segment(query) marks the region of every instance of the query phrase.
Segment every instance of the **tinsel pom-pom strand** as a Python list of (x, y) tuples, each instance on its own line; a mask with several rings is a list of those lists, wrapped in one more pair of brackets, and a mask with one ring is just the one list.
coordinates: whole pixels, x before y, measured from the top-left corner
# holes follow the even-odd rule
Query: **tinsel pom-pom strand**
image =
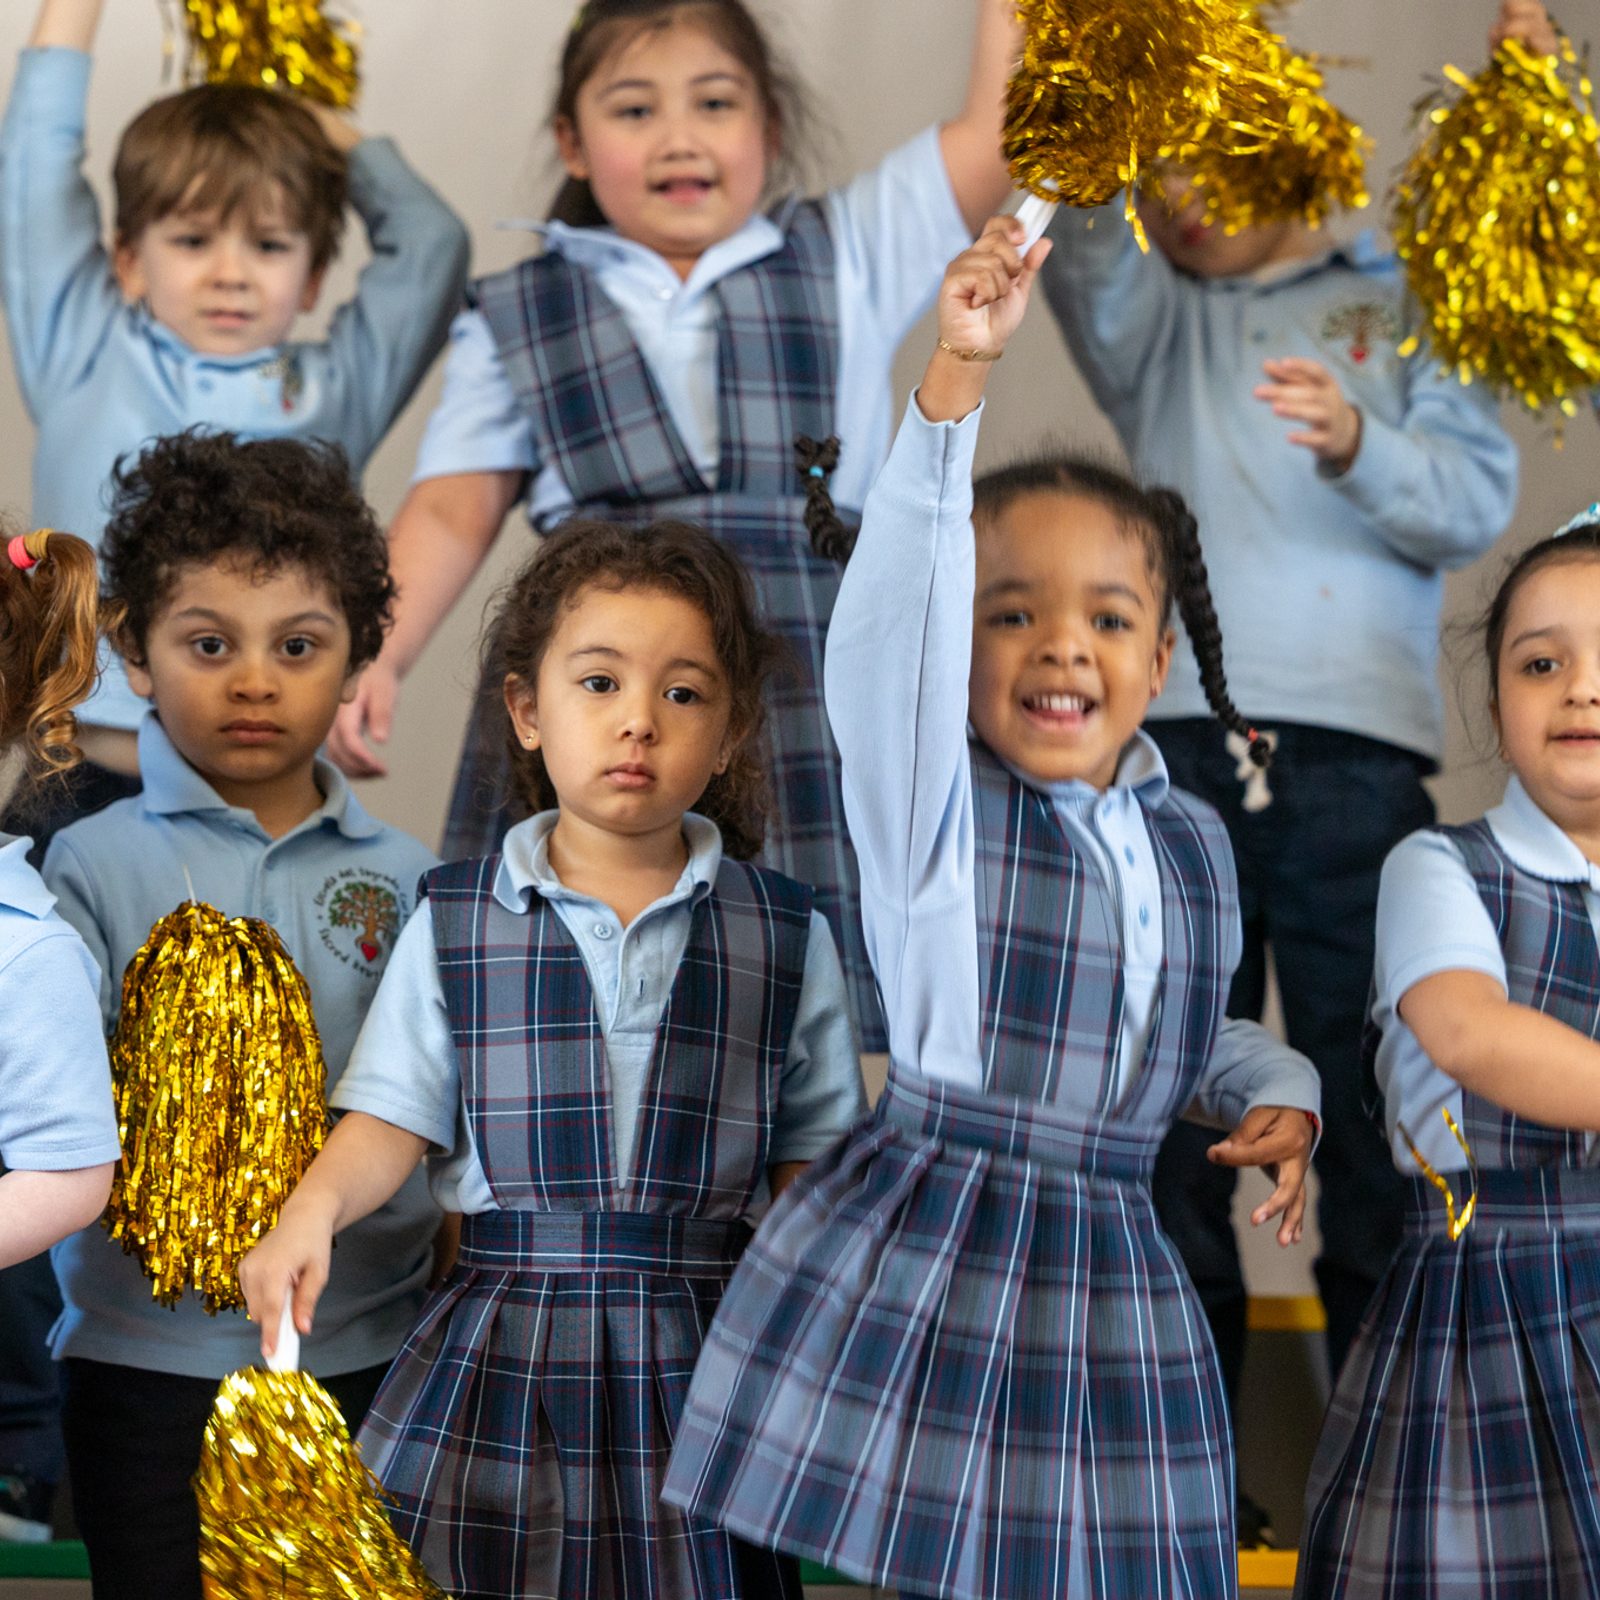
[(392, 1528), (381, 1488), (360, 1457), (334, 1401), (314, 1378), (302, 1373), (246, 1369), (223, 1380), (205, 1436), (195, 1487), (200, 1511), (200, 1558), (207, 1594), (215, 1600), (441, 1600), (448, 1600)]
[(1596, 121), (1592, 85), (1566, 40), (1559, 56), (1539, 56), (1508, 39), (1476, 78), (1446, 67), (1449, 88), (1421, 106), (1423, 137), (1395, 187), (1392, 228), (1434, 357), (1468, 381), (1474, 377), (1537, 412), (1552, 404), (1571, 415), (1574, 395), (1600, 382), (1600, 125)]
[(242, 1304), (236, 1272), (243, 1255), (273, 1226), (284, 1202), (321, 1146), (326, 1125), (324, 1061), (305, 983), (272, 927), (254, 919), (226, 917), (210, 906), (190, 902), (159, 921), (126, 970), (111, 1058), (123, 1157), (116, 1172), (104, 1221), (112, 1237), (139, 1260), (158, 1302), (173, 1306), (192, 1287), (210, 1313)]
[(352, 23), (331, 21), (317, 0), (181, 0), (185, 35), (188, 47), (186, 75), (191, 82), (244, 83), (283, 89), (339, 110), (352, 107), (359, 89), (357, 31)]
[(1237, 6), (1218, 0), (1155, 0), (1116, 4), (1103, 0), (1020, 0), (1018, 10), (1024, 29), (1023, 56), (1009, 88), (1003, 145), (1015, 184), (1045, 198), (1080, 207), (1102, 206), (1139, 179), (1139, 172), (1186, 127), (1217, 114), (1219, 98), (1217, 61), (1231, 59), (1241, 14)]
[(1215, 114), (1193, 123), (1161, 152), (1161, 160), (1186, 171), (1210, 218), (1229, 230), (1293, 219), (1320, 227), (1334, 207), (1361, 208), (1370, 203), (1364, 177), (1369, 142), (1359, 128), (1324, 96), (1322, 72), (1312, 59), (1295, 53), (1281, 37), (1247, 21), (1239, 26), (1237, 54), (1230, 60), (1218, 60), (1218, 106)]

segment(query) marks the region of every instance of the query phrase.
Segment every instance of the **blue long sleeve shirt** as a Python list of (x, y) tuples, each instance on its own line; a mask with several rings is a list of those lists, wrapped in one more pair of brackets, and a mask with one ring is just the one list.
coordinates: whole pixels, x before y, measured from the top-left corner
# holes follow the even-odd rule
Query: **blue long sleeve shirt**
[[(1437, 759), (1443, 746), (1443, 712), (1436, 674), (1444, 573), (1483, 554), (1508, 524), (1515, 504), (1518, 459), (1489, 394), (1442, 373), (1426, 348), (1405, 359), (1398, 352), (1412, 322), (1399, 265), (1366, 234), (1350, 246), (1251, 275), (1201, 279), (1178, 272), (1157, 250), (1142, 255), (1118, 214), (1061, 209), (1050, 230), (1056, 246), (1043, 272), (1043, 288), (1073, 355), (1141, 475), (1181, 491), (1199, 520), (1234, 701), (1255, 722), (1287, 721), (1357, 733)], [(1360, 451), (1348, 472), (1330, 476), (1254, 393), (1266, 358), (1303, 356), (1326, 365), (1364, 418)], [(1181, 639), (1165, 692), (1150, 712), (1157, 718), (1209, 716), (1191, 649)]]
[[(365, 140), (349, 157), (350, 200), (367, 228), (372, 255), (353, 299), (338, 310), (325, 341), (274, 345), (237, 357), (196, 353), (139, 307), (123, 303), (106, 249), (96, 197), (84, 176), (85, 110), (91, 63), (87, 53), (55, 48), (23, 51), (0, 135), (0, 286), (19, 386), (38, 431), (33, 467), (33, 522), (74, 532), (97, 546), (107, 517), (109, 476), (118, 456), (137, 453), (152, 440), (201, 423), (252, 437), (316, 438), (342, 446), (357, 478), (444, 341), (465, 285), (468, 237), (454, 213), (410, 170), (389, 140)], [(80, 714), (87, 723), (136, 729), (148, 707), (129, 690), (118, 659), (104, 652), (102, 685)]]

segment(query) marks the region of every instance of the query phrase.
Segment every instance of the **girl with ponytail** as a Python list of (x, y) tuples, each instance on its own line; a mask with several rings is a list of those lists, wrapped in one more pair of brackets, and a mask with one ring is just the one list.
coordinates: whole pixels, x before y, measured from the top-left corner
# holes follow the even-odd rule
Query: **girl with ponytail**
[(731, 1281), (692, 1380), (664, 1498), (751, 1541), (811, 1557), (903, 1595), (1014, 1600), (1040, 1593), (1113, 1600), (1165, 1592), (1181, 1570), (1185, 1595), (1227, 1597), (1236, 1587), (1229, 1421), (1215, 1356), (1192, 1288), (1158, 1226), (1148, 1188), (1156, 1149), (1173, 1120), (1189, 1112), (1230, 1133), (1211, 1148), (1216, 1162), (1266, 1167), (1277, 1186), (1252, 1219), (1297, 1240), (1319, 1091), (1310, 1064), (1253, 1025), (1223, 1018), (1242, 938), (1231, 851), (1214, 811), (1172, 787), (1141, 722), (1171, 663), (1174, 607), (1200, 643), (1216, 713), (1246, 732), (1229, 699), (1196, 527), (1179, 499), (1082, 460), (1034, 459), (971, 483), (979, 410), (989, 374), (1019, 324), (1048, 243), (1020, 256), (1021, 224), (1001, 217), (945, 274), (937, 350), (866, 508), (827, 641), (826, 700), (843, 758), (845, 805), (862, 872), (865, 923), (890, 1034), (890, 1083), (873, 1117), (811, 1165), (775, 1205)]
[[(98, 1002), (98, 973), (80, 937), (53, 911), (53, 898), (26, 859), (29, 840), (0, 835), (0, 1000), (5, 1019), (0, 1044), (0, 1269), (24, 1261), (97, 1218), (108, 1196), (113, 1164), (120, 1152)], [(95, 680), (99, 611), (97, 564), (90, 546), (71, 536), (43, 530), (9, 539), (0, 558), (0, 738), (7, 752), (21, 748), (25, 783), (47, 782), (79, 762), (72, 708), (87, 695)]]

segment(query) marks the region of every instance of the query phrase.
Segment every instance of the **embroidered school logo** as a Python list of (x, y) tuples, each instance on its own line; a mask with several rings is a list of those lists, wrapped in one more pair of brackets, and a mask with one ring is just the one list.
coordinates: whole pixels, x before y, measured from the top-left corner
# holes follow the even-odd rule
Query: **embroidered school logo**
[(392, 877), (346, 868), (327, 881), (314, 903), (323, 916), (321, 935), (324, 946), (343, 961), (374, 971), (392, 943), (400, 927), (401, 915), (398, 884)]
[(1323, 324), (1322, 337), (1328, 343), (1346, 342), (1348, 355), (1354, 364), (1361, 365), (1367, 361), (1379, 343), (1396, 343), (1400, 331), (1398, 321), (1390, 307), (1378, 302), (1364, 302), (1338, 308), (1329, 313)]

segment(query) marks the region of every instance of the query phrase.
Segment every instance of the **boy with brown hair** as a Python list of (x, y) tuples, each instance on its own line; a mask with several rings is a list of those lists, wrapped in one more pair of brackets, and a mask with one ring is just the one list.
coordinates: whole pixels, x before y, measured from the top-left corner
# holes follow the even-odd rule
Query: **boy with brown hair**
[[(341, 446), (357, 478), (438, 351), (464, 288), (468, 243), (461, 223), (384, 139), (363, 139), (343, 117), (279, 93), (240, 85), (206, 85), (158, 100), (128, 125), (115, 160), (116, 216), (110, 248), (102, 239), (97, 204), (82, 171), (86, 92), (103, 0), (43, 0), (29, 46), (22, 54), (0, 138), (0, 284), (19, 384), (39, 431), (33, 475), (33, 519), (97, 541), (106, 516), (106, 484), (114, 463), (157, 437), (207, 423), (251, 437), (317, 438)], [(90, 767), (76, 790), (79, 814), (127, 792), (137, 772), (134, 733), (144, 709), (114, 662), (83, 714)], [(353, 299), (339, 310), (324, 341), (291, 341), (296, 318), (313, 307), (337, 247), (347, 199), (366, 225), (372, 254)], [(64, 817), (31, 828), (39, 847)]]

